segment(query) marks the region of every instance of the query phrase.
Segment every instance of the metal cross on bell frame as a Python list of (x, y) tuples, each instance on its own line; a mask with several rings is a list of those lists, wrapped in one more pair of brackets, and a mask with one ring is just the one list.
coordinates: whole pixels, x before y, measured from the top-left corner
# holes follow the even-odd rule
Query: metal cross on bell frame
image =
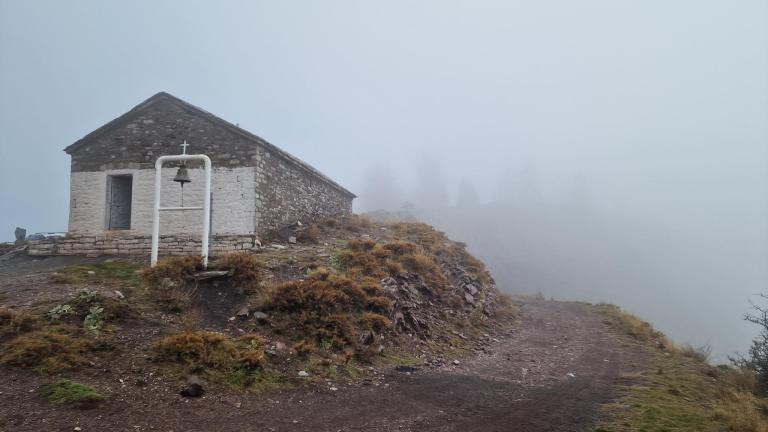
[[(185, 183), (190, 183), (191, 181), (187, 170), (186, 163), (182, 162), (179, 167), (173, 181), (181, 184), (182, 190), (183, 195), (183, 187)], [(186, 155), (186, 149), (189, 145), (185, 140), (182, 145), (183, 151), (182, 155)]]

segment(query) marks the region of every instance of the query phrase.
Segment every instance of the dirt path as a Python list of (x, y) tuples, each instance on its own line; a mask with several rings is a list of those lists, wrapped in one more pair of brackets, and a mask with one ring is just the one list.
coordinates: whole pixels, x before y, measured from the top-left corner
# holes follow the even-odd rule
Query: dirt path
[[(593, 407), (609, 400), (621, 366), (621, 354), (613, 340), (606, 334), (601, 319), (590, 314), (585, 306), (578, 304), (527, 300), (522, 307), (522, 327), (498, 344), (494, 352), (471, 359), (454, 367), (410, 375), (398, 374), (392, 376), (388, 386), (381, 388), (357, 388), (314, 395), (297, 404), (299, 395), (292, 395), (275, 403), (267, 411), (251, 412), (247, 409), (233, 413), (226, 423), (218, 423), (217, 430), (241, 430), (244, 419), (255, 430), (340, 431), (571, 431), (588, 430), (593, 414)], [(202, 429), (213, 427), (213, 422)]]
[[(170, 391), (137, 390), (145, 394), (115, 395), (99, 409), (84, 411), (54, 409), (32, 393), (11, 394), (0, 387), (0, 412), (12, 422), (5, 424), (8, 431), (30, 431), (34, 430), (71, 431), (77, 425), (83, 432), (109, 430), (114, 431), (438, 431), (588, 431), (596, 405), (609, 400), (622, 367), (622, 350), (605, 330), (605, 324), (583, 304), (522, 300), (522, 324), (485, 353), (439, 369), (420, 369), (410, 375), (392, 370), (379, 385), (348, 386), (328, 384), (309, 392), (305, 389), (283, 392), (270, 396), (244, 395), (224, 397), (210, 395), (197, 399), (185, 399)], [(33, 388), (27, 377), (8, 375), (0, 378), (1, 387)], [(331, 385), (339, 388), (332, 392)]]

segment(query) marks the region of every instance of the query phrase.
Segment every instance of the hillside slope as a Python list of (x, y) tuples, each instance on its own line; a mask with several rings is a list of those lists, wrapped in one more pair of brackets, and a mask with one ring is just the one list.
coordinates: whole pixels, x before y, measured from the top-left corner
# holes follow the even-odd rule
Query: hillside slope
[(751, 375), (733, 368), (710, 366), (694, 350), (678, 348), (646, 323), (611, 306), (517, 298), (513, 304), (501, 294), (481, 263), (468, 254), (464, 247), (424, 224), (377, 224), (357, 217), (328, 221), (318, 226), (294, 226), (273, 234), (258, 254), (232, 254), (213, 261), (210, 272), (202, 272), (197, 258), (174, 258), (149, 271), (143, 264), (110, 259), (53, 258), (37, 260), (19, 256), (0, 261), (0, 430), (147, 430), (228, 431), (259, 430), (323, 431), (356, 430), (381, 431), (766, 431), (766, 403), (750, 394)]

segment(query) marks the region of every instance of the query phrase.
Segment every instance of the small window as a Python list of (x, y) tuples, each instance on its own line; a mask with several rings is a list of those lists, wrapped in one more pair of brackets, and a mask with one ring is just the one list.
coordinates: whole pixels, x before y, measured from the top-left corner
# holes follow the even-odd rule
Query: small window
[(132, 175), (108, 175), (107, 180), (106, 213), (106, 226), (108, 230), (127, 230), (131, 228), (132, 183)]

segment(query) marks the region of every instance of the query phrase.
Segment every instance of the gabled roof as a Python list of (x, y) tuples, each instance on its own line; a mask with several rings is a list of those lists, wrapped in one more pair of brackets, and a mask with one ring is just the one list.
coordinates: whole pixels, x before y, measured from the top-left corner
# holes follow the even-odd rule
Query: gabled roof
[(139, 104), (129, 111), (95, 130), (64, 149), (66, 153), (70, 154), (85, 143), (129, 122), (140, 113), (160, 101), (167, 101), (181, 108), (190, 114), (203, 118), (217, 125), (254, 143), (262, 146), (281, 157), (295, 164), (328, 183), (342, 192), (354, 198), (356, 195), (329, 178), (313, 167), (296, 157), (281, 149), (262, 138), (194, 105), (165, 92), (159, 92)]

